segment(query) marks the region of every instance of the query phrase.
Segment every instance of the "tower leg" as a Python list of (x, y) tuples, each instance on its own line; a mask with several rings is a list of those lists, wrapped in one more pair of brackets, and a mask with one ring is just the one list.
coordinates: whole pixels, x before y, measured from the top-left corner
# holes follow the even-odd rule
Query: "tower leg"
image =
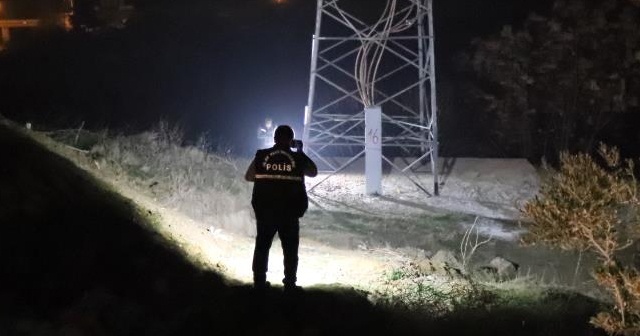
[(323, 0), (317, 0), (317, 6), (315, 34), (313, 35), (311, 59), (310, 78), (308, 101), (305, 110), (305, 116), (303, 136), (303, 141), (308, 143), (310, 132), (311, 114), (313, 110), (316, 87), (316, 76), (317, 72), (318, 58), (321, 29), (323, 8), (324, 4)]
[(427, 4), (429, 23), (429, 33), (430, 37), (429, 42), (429, 71), (431, 95), (430, 101), (431, 105), (432, 143), (431, 142), (432, 152), (431, 162), (432, 161), (434, 185), (434, 195), (439, 197), (439, 176), (438, 171), (439, 149), (438, 118), (437, 96), (436, 85), (435, 51), (435, 35), (433, 17), (433, 4), (432, 0), (427, 0)]

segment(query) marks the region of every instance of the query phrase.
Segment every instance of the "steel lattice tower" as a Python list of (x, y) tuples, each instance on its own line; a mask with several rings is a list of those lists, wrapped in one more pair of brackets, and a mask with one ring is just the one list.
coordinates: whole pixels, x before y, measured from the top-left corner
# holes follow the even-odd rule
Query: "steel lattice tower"
[[(378, 75), (372, 80), (376, 87), (374, 95), (375, 104), (383, 108), (381, 141), (383, 150), (382, 160), (409, 178), (421, 189), (430, 195), (428, 190), (417, 182), (412, 169), (429, 160), (433, 176), (433, 194), (438, 195), (437, 163), (438, 159), (438, 137), (432, 0), (396, 0), (398, 5), (395, 17), (404, 19), (408, 17), (405, 30), (397, 34), (378, 33), (379, 25), (366, 23), (340, 6), (341, 0), (317, 0), (316, 28), (312, 43), (312, 53), (308, 104), (305, 113), (303, 140), (310, 156), (316, 160), (322, 171), (329, 173), (328, 177), (341, 171), (363, 156), (365, 152), (364, 109), (365, 105), (356, 88), (356, 76), (353, 70), (357, 55), (364, 42), (371, 42), (385, 51)], [(406, 166), (400, 167), (390, 159), (391, 155), (411, 158)], [(331, 160), (337, 156), (346, 156), (348, 160)]]

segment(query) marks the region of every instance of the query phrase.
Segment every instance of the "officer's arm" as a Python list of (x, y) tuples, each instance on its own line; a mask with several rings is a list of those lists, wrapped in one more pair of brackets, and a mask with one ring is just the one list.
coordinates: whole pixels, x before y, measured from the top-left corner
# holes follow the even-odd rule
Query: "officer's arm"
[(304, 175), (309, 177), (313, 177), (317, 176), (318, 172), (318, 170), (316, 165), (309, 157), (305, 155), (307, 162), (304, 168)]
[(245, 180), (249, 182), (254, 182), (255, 180), (256, 171), (255, 170), (255, 158), (250, 164), (245, 174)]

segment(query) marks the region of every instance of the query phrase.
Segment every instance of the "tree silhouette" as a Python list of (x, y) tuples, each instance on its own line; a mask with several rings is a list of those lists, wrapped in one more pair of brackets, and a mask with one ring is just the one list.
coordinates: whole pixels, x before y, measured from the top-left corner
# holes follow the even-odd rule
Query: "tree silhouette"
[(466, 64), (475, 77), (471, 93), (484, 116), (485, 126), (509, 154), (531, 158), (547, 157), (555, 159), (562, 150), (592, 152), (603, 130), (616, 115), (637, 110), (640, 105), (640, 11), (632, 0), (557, 0), (549, 17), (532, 14), (518, 31), (507, 25), (498, 35), (473, 41), (473, 49)]

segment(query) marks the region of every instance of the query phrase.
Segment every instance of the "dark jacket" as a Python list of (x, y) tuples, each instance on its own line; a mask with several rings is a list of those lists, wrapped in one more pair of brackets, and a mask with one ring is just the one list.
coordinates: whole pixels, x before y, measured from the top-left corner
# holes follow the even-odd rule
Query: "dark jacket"
[(302, 218), (308, 207), (308, 199), (304, 179), (304, 175), (310, 165), (316, 166), (304, 153), (293, 152), (288, 148), (274, 147), (266, 149), (258, 150), (252, 164), (255, 172), (252, 199), (252, 203), (257, 219), (265, 219), (289, 217)]

